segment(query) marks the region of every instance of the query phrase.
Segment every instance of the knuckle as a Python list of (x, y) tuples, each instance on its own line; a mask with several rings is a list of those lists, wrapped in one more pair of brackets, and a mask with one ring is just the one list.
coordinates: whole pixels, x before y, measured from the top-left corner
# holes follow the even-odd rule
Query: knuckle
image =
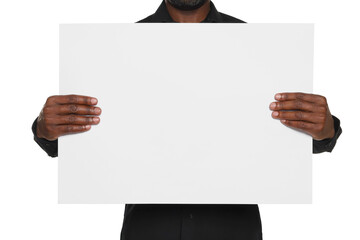
[(327, 101), (326, 97), (322, 96), (320, 96), (320, 103), (324, 105), (327, 105)]
[(72, 103), (76, 103), (74, 104), (78, 103), (78, 97), (75, 95), (69, 95), (68, 97), (68, 101)]
[(300, 111), (296, 112), (295, 111), (295, 116), (296, 118), (301, 120), (302, 118), (303, 120), (303, 113)]
[(326, 119), (326, 116), (325, 115), (321, 115), (320, 117), (319, 115), (319, 119), (321, 123), (325, 123)]
[(69, 106), (69, 108), (70, 112), (75, 113), (79, 110), (78, 109), (77, 105), (72, 104), (72, 105)]
[(74, 131), (74, 127), (72, 126), (66, 126), (66, 132), (73, 132)]
[(44, 116), (49, 115), (51, 112), (51, 108), (46, 106), (42, 108), (44, 109), (42, 111)]
[(45, 124), (45, 126), (48, 126), (50, 123), (50, 121), (49, 117), (45, 116), (44, 118), (43, 116), (43, 120)]
[(297, 93), (296, 96), (296, 98), (300, 100), (304, 99), (305, 95), (304, 93)]
[(46, 101), (46, 104), (48, 104), (52, 102), (54, 100), (55, 96), (49, 96)]
[(45, 124), (45, 126), (44, 127), (46, 132), (49, 133), (53, 132), (54, 128), (53, 126), (49, 124)]
[(70, 123), (74, 123), (76, 121), (76, 117), (72, 115), (71, 114), (68, 118), (68, 122)]
[(315, 127), (317, 128), (315, 129), (317, 133), (320, 133), (324, 130), (325, 126), (324, 124), (319, 124)]
[(303, 102), (299, 100), (296, 100), (295, 103), (294, 102), (296, 108), (302, 108), (303, 104)]
[(319, 106), (318, 109), (319, 113), (324, 114), (322, 115), (326, 115), (327, 111), (327, 108), (324, 106)]

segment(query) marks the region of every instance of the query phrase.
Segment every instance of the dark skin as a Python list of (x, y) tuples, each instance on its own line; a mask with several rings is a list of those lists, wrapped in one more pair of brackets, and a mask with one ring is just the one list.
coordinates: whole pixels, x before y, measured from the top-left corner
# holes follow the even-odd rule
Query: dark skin
[(319, 95), (303, 93), (277, 93), (275, 97), (276, 102), (272, 102), (269, 107), (272, 111), (272, 118), (281, 120), (279, 121), (287, 126), (304, 132), (312, 136), (316, 140), (321, 140), (331, 138), (335, 135), (334, 122), (325, 97)]
[(184, 23), (199, 23), (203, 21), (207, 16), (210, 10), (210, 0), (206, 1), (200, 8), (193, 10), (183, 11), (176, 8), (169, 4), (167, 0), (165, 0), (166, 6), (169, 13), (171, 17), (175, 22)]
[[(92, 125), (99, 124), (100, 120), (101, 109), (97, 106), (98, 100), (93, 97), (77, 95), (57, 95), (49, 97), (39, 115), (37, 123), (37, 136), (49, 140), (55, 140), (64, 135), (84, 132), (90, 130)], [(333, 120), (325, 97), (319, 95), (303, 93), (277, 93), (274, 97), (276, 101), (272, 102), (269, 107), (272, 112), (272, 117), (279, 120), (283, 124), (287, 126), (311, 135), (314, 140), (321, 140), (333, 137), (335, 133)], [(177, 9), (165, 1), (169, 14), (175, 22), (184, 23), (200, 23), (205, 19), (210, 10), (210, 0), (208, 0), (198, 9), (185, 11)]]
[(100, 121), (99, 115), (101, 114), (101, 108), (94, 106), (99, 102), (96, 98), (78, 95), (58, 95), (49, 97), (39, 115), (37, 122), (37, 136), (52, 141), (63, 135), (84, 132), (90, 130), (92, 125), (98, 124)]

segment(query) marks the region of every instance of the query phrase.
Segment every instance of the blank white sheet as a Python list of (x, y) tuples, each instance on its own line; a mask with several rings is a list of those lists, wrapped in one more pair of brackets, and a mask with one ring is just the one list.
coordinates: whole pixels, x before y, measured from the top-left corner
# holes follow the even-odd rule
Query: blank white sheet
[(102, 110), (101, 123), (85, 133), (59, 137), (59, 203), (230, 203), (234, 204), (257, 203), (311, 203), (311, 171), (312, 140), (310, 136), (284, 126), (277, 120), (272, 119), (269, 105), (277, 92), (312, 92), (313, 48), (313, 24), (151, 24), (60, 24), (60, 94), (77, 94), (97, 97)]

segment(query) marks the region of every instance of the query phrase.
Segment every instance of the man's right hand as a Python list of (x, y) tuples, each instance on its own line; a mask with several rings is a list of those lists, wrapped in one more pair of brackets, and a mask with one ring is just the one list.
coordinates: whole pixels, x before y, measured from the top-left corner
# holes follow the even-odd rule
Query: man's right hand
[(100, 118), (98, 117), (101, 113), (101, 109), (95, 106), (98, 102), (96, 98), (78, 95), (56, 95), (48, 98), (38, 117), (36, 133), (39, 138), (44, 138), (50, 141), (52, 141), (63, 135), (84, 132), (89, 130), (91, 126), (100, 122)]

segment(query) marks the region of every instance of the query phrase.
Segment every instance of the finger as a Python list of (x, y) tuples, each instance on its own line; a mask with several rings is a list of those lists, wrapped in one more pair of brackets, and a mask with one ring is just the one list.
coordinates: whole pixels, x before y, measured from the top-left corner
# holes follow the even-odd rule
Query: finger
[(91, 129), (91, 125), (58, 125), (56, 128), (58, 132), (62, 135), (74, 133), (78, 133), (87, 131)]
[(270, 109), (273, 110), (281, 111), (282, 110), (302, 110), (306, 111), (313, 112), (315, 108), (315, 104), (300, 100), (291, 100), (293, 101), (274, 102), (273, 101), (270, 105)]
[(68, 115), (66, 115), (58, 117), (55, 118), (52, 122), (57, 125), (92, 125), (97, 124), (100, 122), (100, 118), (98, 117), (88, 117), (72, 114)]
[(308, 122), (317, 123), (322, 122), (324, 119), (324, 117), (313, 113), (301, 111), (276, 111), (272, 112), (272, 117), (276, 119), (281, 119), (297, 121), (304, 121)]
[(49, 97), (47, 101), (50, 102), (58, 104), (72, 104), (91, 105), (95, 105), (99, 102), (98, 101), (96, 98), (87, 96), (77, 95), (55, 95), (57, 96), (53, 96)]
[(314, 129), (315, 129), (316, 125), (317, 124), (301, 121), (297, 121), (285, 120), (281, 120), (281, 124), (282, 123), (287, 126), (297, 129), (307, 132), (309, 132)]
[(275, 95), (275, 99), (279, 101), (283, 101), (298, 100), (306, 101), (315, 103), (322, 102), (325, 100), (326, 100), (325, 97), (319, 95), (303, 93), (299, 92), (295, 92), (291, 93), (278, 93)]
[(56, 113), (60, 115), (72, 114), (87, 115), (100, 115), (101, 113), (101, 109), (98, 107), (89, 106), (85, 105), (67, 104), (63, 104), (65, 105), (59, 105), (55, 107), (56, 109)]

